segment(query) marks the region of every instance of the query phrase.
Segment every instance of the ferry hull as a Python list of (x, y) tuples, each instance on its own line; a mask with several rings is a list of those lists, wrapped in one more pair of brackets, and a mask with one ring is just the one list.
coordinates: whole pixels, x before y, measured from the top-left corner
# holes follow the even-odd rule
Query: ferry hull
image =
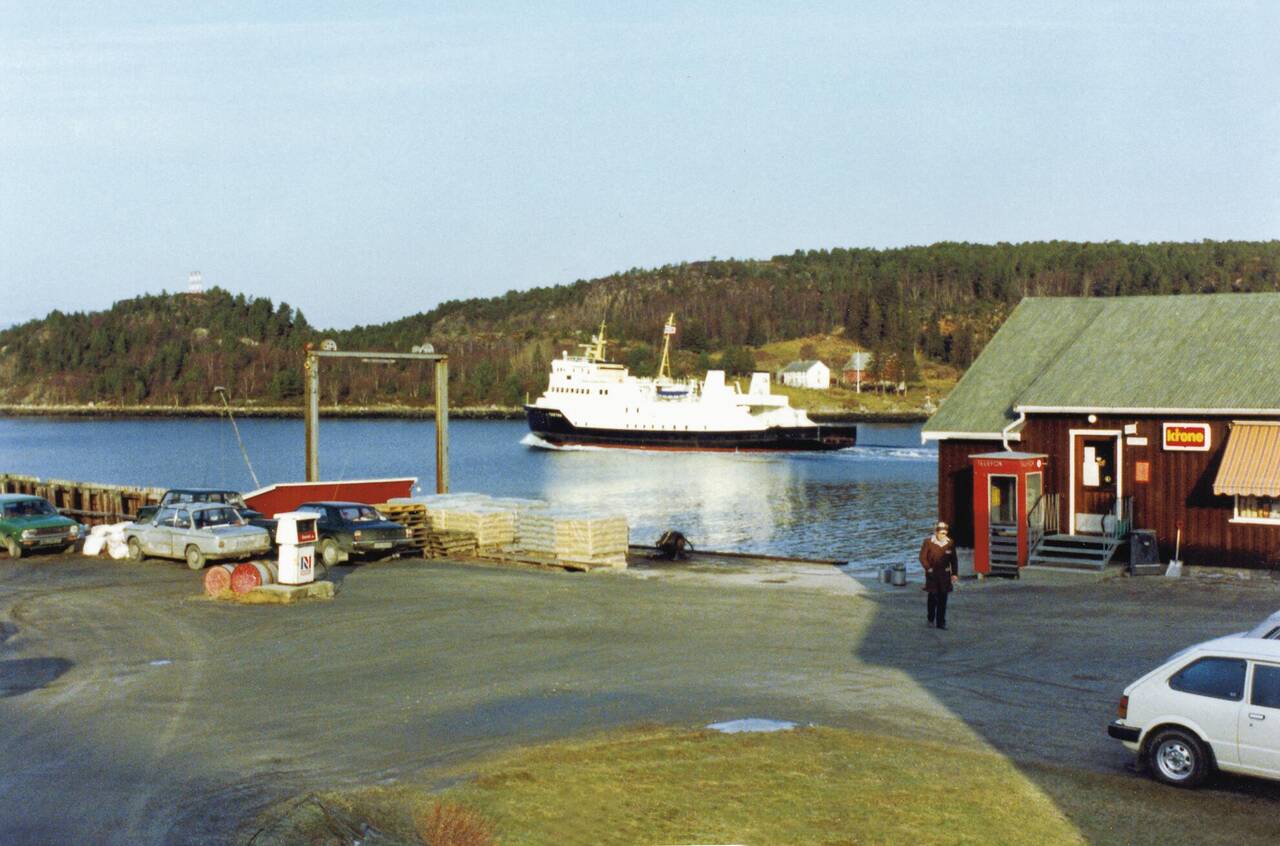
[(856, 444), (856, 424), (779, 427), (749, 431), (725, 431), (627, 430), (577, 427), (556, 410), (526, 405), (525, 410), (531, 432), (554, 446), (579, 445), (664, 450), (731, 451), (829, 451), (851, 447)]

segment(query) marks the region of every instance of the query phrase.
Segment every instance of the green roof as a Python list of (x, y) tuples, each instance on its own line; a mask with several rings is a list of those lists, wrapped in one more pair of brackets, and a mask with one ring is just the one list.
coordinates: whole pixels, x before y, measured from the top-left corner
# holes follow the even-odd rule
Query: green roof
[(1024, 298), (924, 428), (925, 434), (995, 435), (1017, 418), (1017, 409), (1053, 411), (1180, 411), (1230, 413), (1280, 410), (1280, 293), (1259, 293), (1107, 298)]

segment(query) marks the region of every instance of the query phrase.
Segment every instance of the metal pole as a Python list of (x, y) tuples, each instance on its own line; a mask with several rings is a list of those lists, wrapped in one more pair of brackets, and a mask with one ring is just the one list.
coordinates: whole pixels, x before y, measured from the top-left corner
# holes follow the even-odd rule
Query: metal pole
[(304, 369), (306, 402), (305, 423), (306, 481), (311, 482), (319, 481), (318, 443), (319, 388), (319, 359), (308, 349)]
[(435, 364), (435, 415), (436, 437), (436, 485), (437, 493), (448, 493), (449, 481), (448, 454), (449, 450), (448, 431), (448, 368), (447, 359), (442, 358)]

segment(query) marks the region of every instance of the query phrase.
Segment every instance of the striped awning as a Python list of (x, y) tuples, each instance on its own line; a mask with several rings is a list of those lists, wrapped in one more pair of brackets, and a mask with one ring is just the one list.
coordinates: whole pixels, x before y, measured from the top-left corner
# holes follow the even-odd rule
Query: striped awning
[(1221, 465), (1213, 484), (1214, 493), (1218, 495), (1235, 495), (1280, 497), (1280, 424), (1248, 422), (1236, 422), (1231, 429)]

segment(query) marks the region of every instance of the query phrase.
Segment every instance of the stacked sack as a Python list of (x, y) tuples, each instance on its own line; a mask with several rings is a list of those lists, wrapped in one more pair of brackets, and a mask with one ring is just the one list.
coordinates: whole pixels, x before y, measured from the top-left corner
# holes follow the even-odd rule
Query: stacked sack
[(591, 513), (578, 509), (560, 508), (532, 510), (520, 517), (521, 549), (533, 554), (554, 558), (562, 563), (601, 567), (625, 568), (629, 538), (629, 528), (625, 518), (617, 514)]

